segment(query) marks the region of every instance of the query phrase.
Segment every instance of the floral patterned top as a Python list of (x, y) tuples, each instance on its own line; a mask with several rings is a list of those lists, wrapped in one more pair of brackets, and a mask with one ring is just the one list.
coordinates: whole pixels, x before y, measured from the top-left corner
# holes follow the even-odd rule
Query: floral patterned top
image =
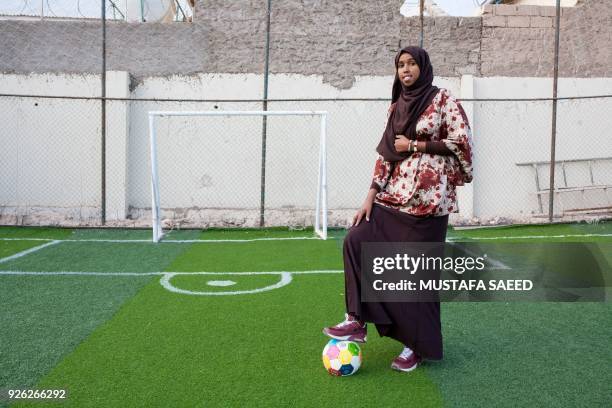
[[(417, 141), (442, 141), (453, 154), (448, 156), (416, 152), (402, 161), (393, 163), (386, 161), (380, 154), (376, 161), (371, 187), (378, 191), (374, 202), (416, 216), (441, 216), (459, 211), (455, 187), (471, 182), (473, 178), (472, 159), (472, 137), (467, 117), (460, 103), (455, 100), (446, 89), (440, 89), (429, 106), (418, 119), (417, 129)], [(395, 107), (391, 105), (389, 112)]]

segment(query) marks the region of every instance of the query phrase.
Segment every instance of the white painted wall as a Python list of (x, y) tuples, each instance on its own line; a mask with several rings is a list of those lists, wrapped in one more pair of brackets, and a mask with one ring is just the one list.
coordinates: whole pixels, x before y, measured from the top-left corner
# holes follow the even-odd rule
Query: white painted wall
[[(162, 206), (168, 208), (197, 206), (259, 209), (260, 197), (261, 118), (236, 118), (224, 123), (222, 118), (191, 118), (161, 119), (158, 133), (162, 192)], [(388, 102), (350, 102), (318, 101), (314, 102), (269, 102), (268, 110), (321, 110), (329, 112), (327, 148), (328, 168), (328, 204), (330, 209), (354, 211), (361, 203), (368, 191), (376, 155), (375, 148), (385, 127)], [(319, 118), (272, 117), (267, 119), (266, 208), (313, 209), (316, 197), (319, 139)], [(175, 78), (150, 78), (138, 87), (133, 96), (140, 98), (204, 98), (245, 99), (262, 97), (262, 78), (256, 75), (201, 75), (181, 83)], [(215, 105), (221, 110), (261, 110), (261, 103), (139, 103), (131, 103), (130, 157), (134, 158), (130, 166), (130, 204), (138, 206), (148, 206), (150, 191), (148, 184), (148, 169), (140, 165), (147, 157), (147, 128), (144, 121), (148, 110), (214, 110)], [(358, 77), (352, 89), (343, 91), (323, 82), (319, 76), (283, 75), (270, 76), (269, 99), (389, 97), (392, 78)], [(438, 78), (435, 83), (459, 94), (459, 79)], [(173, 167), (181, 159), (190, 166)], [(344, 211), (339, 218), (348, 218)]]
[[(30, 213), (30, 223), (37, 207), (45, 208), (44, 217), (72, 217), (67, 223), (89, 222), (98, 215), (100, 204), (100, 102), (0, 97), (0, 141), (3, 147), (0, 151), (0, 219)], [(261, 138), (262, 118), (242, 118), (224, 122), (221, 118), (175, 118), (158, 120), (162, 207), (178, 209), (176, 217), (202, 217), (197, 207), (249, 209), (231, 217), (218, 210), (224, 223), (253, 225), (259, 205)], [(484, 221), (498, 216), (525, 222), (537, 208), (533, 171), (515, 163), (549, 159), (551, 102), (464, 102), (473, 127), (475, 144), (475, 183), (460, 189), (460, 214), (451, 218), (454, 223), (477, 217)], [(342, 224), (361, 203), (367, 191), (376, 154), (375, 149), (385, 125), (388, 102), (269, 102), (268, 110), (325, 110), (329, 112), (327, 156), (330, 218), (331, 224)], [(151, 199), (147, 112), (151, 110), (261, 110), (261, 103), (216, 103), (132, 102), (111, 101), (108, 105), (107, 136), (107, 220), (120, 223), (130, 214), (148, 224)], [(309, 223), (315, 201), (319, 127), (317, 118), (268, 118), (266, 207), (284, 211), (270, 211), (269, 222)], [(260, 99), (262, 95), (262, 76), (215, 74), (187, 77), (147, 78), (130, 93), (127, 73), (108, 74), (107, 96), (142, 98)], [(610, 100), (595, 99), (559, 103), (557, 155), (559, 159), (612, 156)], [(271, 75), (269, 98), (389, 98), (392, 77), (358, 77), (352, 89), (340, 90), (322, 82), (321, 76)], [(447, 88), (457, 97), (492, 98), (551, 97), (552, 80), (539, 78), (465, 78), (435, 78), (436, 85)], [(0, 75), (0, 93), (99, 96), (99, 77), (91, 75), (4, 75)], [(559, 96), (612, 94), (612, 79), (562, 79), (559, 85)], [(612, 170), (603, 164), (596, 171), (597, 179), (611, 184)], [(571, 183), (580, 183), (581, 169), (572, 173)], [(544, 174), (541, 183), (549, 182)]]
[[(94, 216), (100, 206), (100, 101), (18, 98), (1, 97), (0, 102), (0, 144), (0, 204), (3, 216), (37, 211), (46, 215), (57, 210), (65, 217), (88, 219)], [(11, 75), (5, 74), (0, 77), (0, 93), (83, 96), (97, 95), (95, 85), (100, 81), (93, 76), (41, 75)]]
[[(539, 101), (535, 102), (476, 102), (473, 127), (477, 142), (476, 147), (474, 194), (474, 213), (481, 218), (501, 217), (522, 218), (540, 210), (537, 203), (534, 171), (528, 167), (518, 167), (517, 163), (550, 160), (550, 152), (552, 101)], [(585, 99), (570, 101), (558, 101), (556, 148), (556, 160), (612, 157), (612, 115), (612, 99)], [(475, 98), (548, 98), (552, 96), (552, 79), (542, 78), (519, 78), (500, 77), (496, 78), (475, 78)], [(591, 79), (559, 78), (558, 97), (612, 94), (612, 78)], [(590, 184), (585, 164), (574, 166), (568, 184), (576, 186)], [(600, 183), (612, 184), (612, 162), (598, 164), (595, 176)], [(584, 202), (573, 199), (566, 203), (567, 209), (582, 206), (587, 202), (593, 201), (595, 207), (601, 200), (601, 191), (593, 191), (586, 197)], [(540, 187), (547, 187), (549, 183), (548, 172), (543, 170), (540, 174)], [(555, 172), (555, 187), (563, 187), (561, 169)], [(569, 198), (565, 193), (560, 200)]]

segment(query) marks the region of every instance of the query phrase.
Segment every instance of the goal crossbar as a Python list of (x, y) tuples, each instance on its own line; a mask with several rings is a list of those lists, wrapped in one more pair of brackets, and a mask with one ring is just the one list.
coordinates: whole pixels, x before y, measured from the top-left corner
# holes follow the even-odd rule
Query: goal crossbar
[(320, 116), (320, 133), (318, 165), (318, 180), (315, 209), (315, 224), (314, 228), (317, 235), (324, 240), (327, 238), (327, 178), (326, 153), (327, 111), (216, 111), (148, 111), (148, 117), (149, 123), (151, 175), (153, 241), (158, 243), (164, 236), (161, 223), (159, 181), (158, 171), (156, 131), (155, 122), (155, 117), (180, 116)]

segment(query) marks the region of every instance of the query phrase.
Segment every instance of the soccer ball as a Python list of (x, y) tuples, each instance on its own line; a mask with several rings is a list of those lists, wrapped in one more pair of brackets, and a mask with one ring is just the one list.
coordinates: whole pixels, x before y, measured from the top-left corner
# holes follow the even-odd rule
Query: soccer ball
[(360, 347), (357, 343), (350, 341), (342, 341), (334, 339), (331, 339), (323, 349), (322, 357), (324, 366), (331, 375), (340, 376), (346, 376), (351, 375), (358, 371), (362, 361), (362, 355)]

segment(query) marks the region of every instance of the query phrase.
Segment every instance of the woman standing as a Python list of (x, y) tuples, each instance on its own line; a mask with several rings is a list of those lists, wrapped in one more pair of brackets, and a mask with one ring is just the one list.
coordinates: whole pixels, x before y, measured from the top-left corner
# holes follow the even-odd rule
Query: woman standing
[(326, 335), (337, 339), (365, 342), (367, 334), (366, 322), (374, 323), (380, 335), (396, 339), (404, 345), (403, 351), (392, 362), (392, 368), (401, 371), (412, 371), (423, 359), (440, 360), (443, 355), (439, 302), (362, 302), (360, 296), (361, 264), (361, 242), (445, 242), (449, 213), (458, 212), (456, 187), (472, 181), (472, 149), (471, 132), (464, 110), (448, 91), (433, 86), (433, 70), (427, 51), (418, 47), (407, 47), (400, 50), (395, 58), (395, 76), (386, 129), (377, 147), (378, 157), (376, 161), (372, 183), (365, 201), (353, 218), (353, 224), (344, 241), (344, 260), (346, 313), (344, 322), (323, 329)]

